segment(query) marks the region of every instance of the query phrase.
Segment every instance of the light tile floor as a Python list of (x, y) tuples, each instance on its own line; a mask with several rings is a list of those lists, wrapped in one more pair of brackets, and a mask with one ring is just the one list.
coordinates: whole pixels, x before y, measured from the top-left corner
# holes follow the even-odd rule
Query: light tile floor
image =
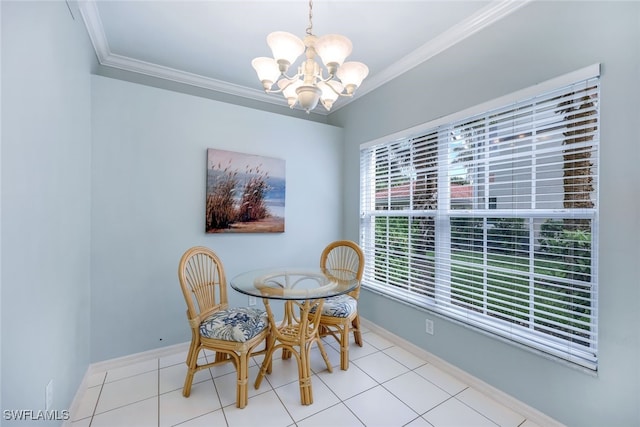
[[(279, 354), (274, 356), (272, 374), (266, 376), (258, 390), (252, 387), (262, 358), (253, 358), (249, 373), (249, 402), (243, 410), (235, 407), (235, 370), (230, 363), (196, 373), (190, 397), (181, 396), (186, 370), (186, 352), (134, 364), (92, 375), (75, 414), (71, 414), (72, 427), (90, 427), (241, 426), (311, 427), (340, 426), (436, 426), (476, 426), (537, 427), (534, 423), (515, 411), (488, 397), (374, 332), (364, 330), (364, 347), (357, 347), (351, 338), (349, 370), (341, 371), (339, 367), (339, 347), (331, 337), (323, 341), (334, 370), (330, 374), (316, 348), (312, 349), (312, 369), (313, 405), (301, 406), (295, 358), (281, 360)], [(213, 353), (207, 353), (201, 357), (211, 358)]]

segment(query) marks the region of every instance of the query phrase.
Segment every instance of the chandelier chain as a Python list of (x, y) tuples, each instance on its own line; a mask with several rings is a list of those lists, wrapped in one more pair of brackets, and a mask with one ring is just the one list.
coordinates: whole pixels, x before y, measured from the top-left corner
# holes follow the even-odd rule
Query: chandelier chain
[(309, 25), (306, 29), (306, 34), (308, 35), (312, 35), (312, 27), (313, 29), (312, 21), (313, 13), (312, 15), (312, 10), (313, 4), (312, 0), (309, 0)]

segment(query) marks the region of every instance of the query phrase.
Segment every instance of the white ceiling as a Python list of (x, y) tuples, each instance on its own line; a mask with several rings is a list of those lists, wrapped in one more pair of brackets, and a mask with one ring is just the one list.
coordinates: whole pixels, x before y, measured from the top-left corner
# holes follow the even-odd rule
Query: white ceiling
[[(255, 1), (227, 0), (192, 1), (140, 0), (86, 0), (78, 4), (101, 65), (131, 71), (256, 100), (286, 105), (282, 95), (264, 94), (250, 61), (257, 56), (272, 56), (265, 37), (272, 31), (288, 31), (302, 38), (309, 24), (309, 4), (307, 0)], [(349, 1), (317, 0), (313, 3), (313, 33), (318, 36), (335, 32), (349, 37), (353, 43), (353, 54), (347, 59), (366, 63), (371, 73), (356, 93), (356, 98), (372, 90), (512, 12), (529, 1), (394, 0), (390, 1), (353, 0)], [(340, 98), (332, 111), (345, 105), (350, 99)], [(314, 111), (322, 114), (322, 107)]]

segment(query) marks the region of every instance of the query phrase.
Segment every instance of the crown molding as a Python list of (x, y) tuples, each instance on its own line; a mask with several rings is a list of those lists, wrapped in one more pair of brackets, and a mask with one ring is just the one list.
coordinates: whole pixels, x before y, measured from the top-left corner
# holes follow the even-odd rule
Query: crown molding
[[(187, 72), (164, 66), (134, 59), (116, 54), (110, 54), (100, 63), (103, 65), (132, 72), (160, 78), (176, 82), (242, 97), (268, 102), (273, 102), (274, 98), (279, 101), (279, 98), (271, 96), (260, 90), (246, 87), (223, 81)], [(274, 103), (288, 106), (283, 97), (282, 102), (274, 102)]]
[(95, 2), (90, 0), (84, 0), (78, 3), (79, 9), (89, 36), (97, 56), (98, 61), (102, 64), (107, 57), (111, 54), (106, 37), (100, 16)]
[(184, 84), (241, 97), (282, 106), (289, 107), (284, 98), (272, 96), (261, 90), (246, 87), (180, 70), (115, 54), (111, 52), (95, 0), (84, 0), (78, 5), (98, 60), (101, 65)]
[(533, 0), (496, 0), (473, 15), (462, 21), (399, 60), (379, 73), (365, 80), (354, 96), (355, 99), (368, 93), (437, 55), (477, 32), (500, 20)]
[[(142, 61), (111, 53), (95, 0), (82, 0), (78, 5), (99, 62), (102, 65), (223, 93), (286, 107), (289, 106), (284, 98), (271, 95), (261, 90), (246, 87), (148, 62)], [(456, 25), (380, 72), (366, 80), (353, 97), (340, 99), (332, 111), (338, 110), (354, 100), (372, 91), (433, 57), (473, 34), (503, 18), (533, 0), (496, 0), (475, 14)], [(330, 112), (319, 109), (313, 113), (326, 115)]]

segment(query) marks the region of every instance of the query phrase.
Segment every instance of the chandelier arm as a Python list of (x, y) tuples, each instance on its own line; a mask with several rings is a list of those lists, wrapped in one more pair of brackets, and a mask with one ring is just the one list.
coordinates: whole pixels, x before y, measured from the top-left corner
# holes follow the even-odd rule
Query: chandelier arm
[[(349, 94), (351, 93), (338, 92), (329, 82), (333, 80), (335, 76), (334, 74), (330, 74), (325, 80), (322, 75), (319, 75), (319, 81), (327, 84), (333, 92), (339, 96), (344, 97), (353, 97), (353, 93)], [(322, 74), (322, 69), (321, 72)]]
[(298, 79), (299, 78), (295, 77), (291, 79), (287, 79), (288, 83), (282, 87), (280, 92), (281, 92), (285, 90), (294, 83), (294, 82), (298, 80)]
[(292, 76), (288, 76), (286, 73), (282, 72), (280, 75), (280, 77), (282, 77), (287, 80), (292, 81), (293, 81), (300, 78), (301, 74), (300, 72), (299, 72)]
[(284, 90), (284, 88), (280, 88), (282, 89), (275, 89), (277, 90), (269, 89), (265, 89), (265, 93), (271, 94), (275, 94), (282, 93)]
[(330, 80), (324, 80), (323, 82), (327, 83), (327, 85), (333, 92), (339, 96), (344, 97), (351, 97), (354, 95), (352, 94), (345, 93), (341, 92), (338, 92), (332, 85), (327, 82)]
[(336, 78), (335, 74), (329, 73), (327, 78), (324, 78), (323, 73), (324, 75), (324, 69), (321, 67), (319, 67), (320, 69), (319, 73), (316, 76), (320, 82), (326, 83), (335, 79), (337, 79)]
[(292, 77), (288, 77), (283, 72), (282, 75), (288, 82), (288, 84), (287, 84), (281, 88), (274, 90), (270, 89), (266, 89), (265, 92), (268, 93), (272, 93), (276, 94), (281, 93), (294, 83), (294, 82), (298, 80), (300, 75), (298, 74)]

